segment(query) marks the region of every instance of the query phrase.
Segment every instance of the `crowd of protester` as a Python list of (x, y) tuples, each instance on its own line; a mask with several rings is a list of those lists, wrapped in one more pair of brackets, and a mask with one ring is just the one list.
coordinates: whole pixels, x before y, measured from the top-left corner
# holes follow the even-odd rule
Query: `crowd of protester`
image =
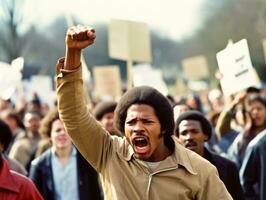
[[(213, 191), (221, 187), (220, 178), (233, 199), (254, 199), (266, 200), (266, 90), (262, 87), (251, 87), (229, 97), (225, 97), (219, 88), (187, 95), (176, 94), (164, 98), (157, 90), (150, 88), (136, 88), (127, 92), (118, 102), (112, 101), (100, 101), (96, 102), (92, 99), (90, 109), (92, 116), (87, 116), (84, 112), (86, 104), (74, 105), (70, 100), (66, 103), (67, 79), (59, 83), (59, 108), (56, 102), (48, 111), (36, 94), (29, 102), (23, 103), (0, 99), (0, 195), (0, 199), (12, 199), (3, 195), (17, 195), (23, 190), (26, 199), (46, 199), (50, 200), (85, 199), (125, 199), (126, 195), (135, 199), (139, 198), (140, 193), (146, 198), (145, 177), (140, 169), (147, 169), (154, 177), (160, 161), (167, 159), (170, 154), (175, 154), (173, 148), (177, 149), (183, 154), (188, 154), (188, 158), (182, 157), (184, 162), (182, 167), (188, 169), (189, 173), (175, 169), (174, 174), (165, 174), (170, 178), (177, 178), (176, 184), (162, 181), (155, 189), (150, 189), (151, 199), (155, 199), (158, 192), (164, 193), (161, 197), (166, 199), (167, 195), (179, 194), (170, 190), (179, 190), (192, 199), (196, 197), (196, 193), (203, 193), (199, 199), (212, 199), (219, 199)], [(142, 110), (150, 110), (145, 105), (153, 108), (164, 133), (161, 149), (167, 152), (163, 156), (159, 153), (154, 159), (141, 157), (141, 147), (138, 147), (135, 153), (137, 160), (144, 160), (145, 167), (139, 162), (133, 162), (127, 153), (128, 143), (134, 146), (126, 134), (129, 127), (136, 122), (127, 118)], [(209, 169), (211, 180), (202, 179), (202, 191), (198, 187), (192, 175), (197, 173), (204, 177)], [(24, 186), (18, 187), (11, 184), (9, 189), (3, 182), (4, 175)], [(217, 169), (219, 178), (216, 182), (210, 163)], [(197, 169), (193, 166), (194, 162), (205, 169)], [(225, 199), (229, 199), (222, 188), (219, 195), (224, 194)], [(139, 138), (138, 144), (145, 143), (145, 138)], [(78, 108), (76, 114), (71, 114), (69, 110), (74, 110)], [(190, 165), (186, 159), (194, 159)], [(120, 161), (122, 156), (127, 165)], [(188, 195), (185, 187), (190, 188)], [(128, 177), (122, 175), (128, 173)], [(158, 181), (155, 176), (154, 181)], [(181, 198), (186, 196), (176, 196)]]

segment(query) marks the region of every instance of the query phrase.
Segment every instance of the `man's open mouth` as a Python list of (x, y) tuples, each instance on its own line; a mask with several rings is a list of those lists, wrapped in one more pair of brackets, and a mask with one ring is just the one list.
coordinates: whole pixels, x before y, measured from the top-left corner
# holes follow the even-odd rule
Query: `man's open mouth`
[(135, 151), (136, 153), (140, 153), (141, 154), (147, 152), (149, 148), (149, 140), (146, 136), (140, 135), (142, 136), (137, 136), (132, 139), (132, 143)]

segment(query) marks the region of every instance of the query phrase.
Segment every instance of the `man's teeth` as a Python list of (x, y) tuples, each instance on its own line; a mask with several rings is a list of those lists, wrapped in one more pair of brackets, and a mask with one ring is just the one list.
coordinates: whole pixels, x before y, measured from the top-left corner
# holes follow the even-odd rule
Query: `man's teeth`
[(136, 138), (135, 141), (145, 141), (145, 139), (143, 138)]

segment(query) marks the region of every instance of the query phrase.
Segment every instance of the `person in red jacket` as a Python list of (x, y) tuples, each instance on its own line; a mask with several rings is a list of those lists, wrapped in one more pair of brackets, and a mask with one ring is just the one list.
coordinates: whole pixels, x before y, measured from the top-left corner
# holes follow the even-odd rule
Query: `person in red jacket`
[(15, 172), (9, 169), (8, 162), (3, 158), (1, 152), (0, 155), (0, 199), (3, 200), (43, 200), (42, 196), (40, 194), (31, 180), (26, 177)]

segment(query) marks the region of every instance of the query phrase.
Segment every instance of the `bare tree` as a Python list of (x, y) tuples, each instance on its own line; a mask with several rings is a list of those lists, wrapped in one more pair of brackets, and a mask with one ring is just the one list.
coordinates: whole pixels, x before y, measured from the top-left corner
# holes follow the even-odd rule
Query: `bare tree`
[(22, 19), (21, 5), (23, 4), (23, 0), (1, 0), (0, 3), (0, 13), (2, 13), (2, 15), (0, 15), (0, 26), (2, 31), (1, 33), (0, 42), (0, 46), (1, 50), (4, 54), (2, 58), (8, 62), (12, 61), (16, 57), (20, 56), (22, 48), (20, 36), (19, 31), (21, 24), (23, 20)]

